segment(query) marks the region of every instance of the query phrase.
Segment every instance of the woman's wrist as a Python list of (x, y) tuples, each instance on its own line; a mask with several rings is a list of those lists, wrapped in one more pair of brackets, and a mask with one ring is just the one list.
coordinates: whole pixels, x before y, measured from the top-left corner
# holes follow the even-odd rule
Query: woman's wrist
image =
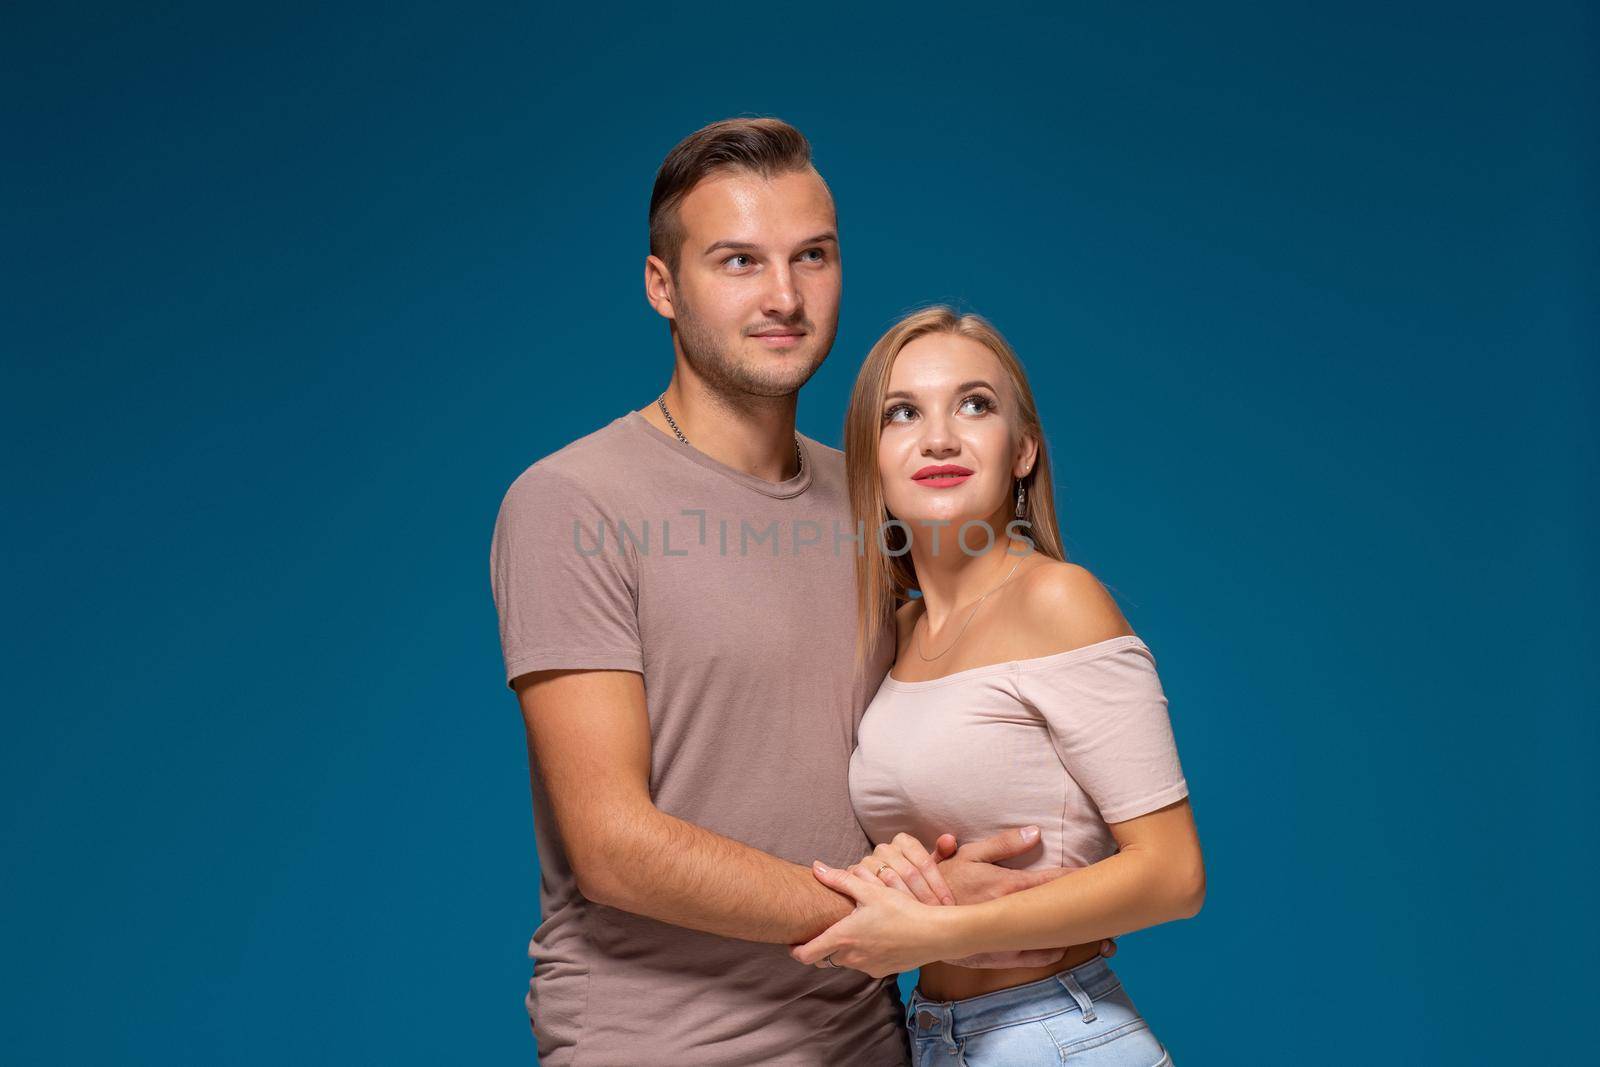
[(932, 918), (935, 924), (934, 937), (934, 950), (938, 953), (935, 960), (956, 959), (982, 951), (984, 946), (975, 943), (979, 936), (982, 905), (952, 905), (932, 909)]

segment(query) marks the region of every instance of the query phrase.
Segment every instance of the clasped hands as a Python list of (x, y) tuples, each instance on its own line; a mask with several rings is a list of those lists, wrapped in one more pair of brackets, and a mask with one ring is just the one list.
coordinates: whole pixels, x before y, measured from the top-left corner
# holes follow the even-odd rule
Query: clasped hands
[[(811, 868), (820, 882), (855, 901), (854, 911), (808, 942), (791, 948), (790, 956), (799, 962), (820, 967), (849, 967), (877, 978), (914, 969), (934, 960), (968, 968), (1020, 968), (1044, 966), (1062, 959), (1067, 948), (975, 953), (946, 958), (958, 936), (950, 906), (977, 904), (1048, 882), (1067, 873), (1067, 867), (1025, 871), (996, 865), (1036, 846), (1039, 828), (1031, 826), (1009, 830), (959, 847), (953, 834), (939, 836), (931, 853), (911, 835), (902, 833), (847, 868), (831, 868), (818, 861)], [(1114, 939), (1102, 941), (1101, 954), (1109, 957), (1117, 951)]]

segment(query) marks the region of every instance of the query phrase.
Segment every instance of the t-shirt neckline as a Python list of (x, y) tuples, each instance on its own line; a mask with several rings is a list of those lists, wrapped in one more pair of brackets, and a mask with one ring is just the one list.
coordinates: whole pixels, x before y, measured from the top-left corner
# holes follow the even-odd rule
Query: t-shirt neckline
[(621, 421), (641, 432), (678, 456), (719, 474), (741, 485), (767, 496), (780, 499), (792, 498), (805, 492), (811, 484), (816, 454), (809, 439), (797, 432), (803, 455), (803, 464), (799, 473), (787, 480), (775, 483), (724, 464), (694, 447), (669, 436), (655, 426), (638, 410), (631, 410), (621, 417)]
[(914, 681), (902, 681), (886, 673), (881, 684), (888, 689), (909, 692), (932, 688), (959, 681), (1015, 671), (1025, 671), (1080, 662), (1126, 648), (1143, 648), (1148, 651), (1148, 647), (1138, 634), (1116, 636), (1053, 654), (1005, 661), (969, 668), (934, 678)]

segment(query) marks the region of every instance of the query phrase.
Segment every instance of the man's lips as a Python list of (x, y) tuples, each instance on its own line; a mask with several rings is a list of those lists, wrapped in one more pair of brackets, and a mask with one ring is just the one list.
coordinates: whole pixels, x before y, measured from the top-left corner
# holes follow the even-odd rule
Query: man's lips
[(765, 331), (750, 335), (769, 347), (783, 347), (795, 344), (805, 336), (805, 331), (796, 329), (795, 330)]

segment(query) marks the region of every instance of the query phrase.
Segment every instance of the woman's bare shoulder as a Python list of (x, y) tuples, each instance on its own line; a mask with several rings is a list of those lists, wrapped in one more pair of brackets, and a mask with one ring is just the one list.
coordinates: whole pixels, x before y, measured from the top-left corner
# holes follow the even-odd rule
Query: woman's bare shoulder
[(1080, 647), (1134, 632), (1110, 593), (1093, 573), (1079, 564), (1045, 558), (1041, 563), (1030, 566), (1022, 576), (1016, 599), (1015, 616), (1019, 625), (1019, 639), (1029, 649), (1018, 656), (1041, 656)]

